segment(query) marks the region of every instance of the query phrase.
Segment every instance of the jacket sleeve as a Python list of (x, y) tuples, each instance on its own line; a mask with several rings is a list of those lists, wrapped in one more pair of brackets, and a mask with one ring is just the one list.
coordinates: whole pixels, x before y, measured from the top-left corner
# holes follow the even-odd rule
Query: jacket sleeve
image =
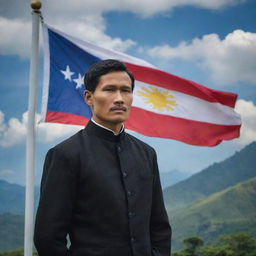
[(171, 256), (171, 238), (172, 232), (171, 227), (169, 223), (168, 216), (165, 208), (160, 180), (158, 166), (156, 157), (156, 153), (154, 156), (154, 181), (153, 185), (152, 206), (150, 224), (150, 231), (152, 251), (152, 256)]
[(67, 241), (66, 237), (70, 229), (72, 210), (74, 202), (76, 182), (75, 175), (71, 167), (70, 162), (63, 152), (59, 149), (53, 148), (47, 154), (45, 160), (41, 185), (39, 205), (38, 207), (35, 224), (34, 240), (35, 246), (38, 252), (39, 256), (47, 256), (51, 255), (58, 256), (64, 256), (68, 255)]

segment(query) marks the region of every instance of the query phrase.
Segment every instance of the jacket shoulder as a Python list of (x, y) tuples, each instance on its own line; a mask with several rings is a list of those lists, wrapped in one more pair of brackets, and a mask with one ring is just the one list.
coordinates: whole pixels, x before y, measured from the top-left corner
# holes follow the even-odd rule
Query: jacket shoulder
[(68, 156), (76, 155), (81, 147), (84, 136), (83, 129), (82, 129), (75, 134), (59, 143), (49, 150), (50, 151), (56, 151), (63, 155), (70, 155)]

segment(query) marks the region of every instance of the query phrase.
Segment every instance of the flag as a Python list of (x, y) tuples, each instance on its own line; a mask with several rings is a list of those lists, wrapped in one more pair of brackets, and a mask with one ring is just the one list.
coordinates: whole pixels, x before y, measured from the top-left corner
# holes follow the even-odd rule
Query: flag
[(122, 61), (135, 76), (135, 86), (133, 94), (133, 103), (129, 120), (125, 122), (125, 128), (149, 136), (178, 140), (192, 145), (205, 146), (214, 146), (225, 140), (230, 140), (239, 136), (241, 121), (239, 116), (234, 110), (237, 94), (210, 89), (191, 81), (160, 70), (144, 60), (98, 46), (94, 44), (80, 40), (43, 24), (44, 46), (44, 83), (42, 103), (42, 121), (68, 124), (85, 125), (92, 116), (90, 108), (85, 104), (83, 96), (85, 87), (83, 82), (84, 74), (91, 65), (98, 61), (106, 59), (116, 59)]

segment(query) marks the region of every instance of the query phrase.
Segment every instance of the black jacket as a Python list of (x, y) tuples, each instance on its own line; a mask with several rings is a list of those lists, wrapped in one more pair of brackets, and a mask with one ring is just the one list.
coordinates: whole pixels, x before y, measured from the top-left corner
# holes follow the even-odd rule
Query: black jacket
[[(90, 121), (85, 129), (51, 149), (47, 154), (45, 161), (41, 185), (41, 195), (36, 218), (34, 240), (39, 256), (64, 256), (68, 255), (77, 256), (170, 256), (171, 230), (163, 201), (156, 156), (155, 152), (151, 147), (123, 131), (120, 135), (116, 136), (111, 132), (96, 125)], [(69, 234), (71, 245), (67, 250), (66, 241), (67, 234)]]

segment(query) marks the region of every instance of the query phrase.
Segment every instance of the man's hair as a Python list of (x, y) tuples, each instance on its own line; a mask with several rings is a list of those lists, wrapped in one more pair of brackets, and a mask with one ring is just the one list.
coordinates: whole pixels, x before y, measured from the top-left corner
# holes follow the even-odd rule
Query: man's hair
[(122, 71), (126, 72), (129, 76), (131, 80), (132, 84), (132, 91), (134, 88), (134, 78), (133, 73), (129, 70), (127, 68), (124, 63), (121, 62), (117, 60), (112, 59), (108, 59), (96, 63), (91, 66), (86, 73), (84, 77), (84, 81), (85, 89), (89, 91), (94, 92), (99, 82), (101, 76), (113, 72), (117, 72)]

